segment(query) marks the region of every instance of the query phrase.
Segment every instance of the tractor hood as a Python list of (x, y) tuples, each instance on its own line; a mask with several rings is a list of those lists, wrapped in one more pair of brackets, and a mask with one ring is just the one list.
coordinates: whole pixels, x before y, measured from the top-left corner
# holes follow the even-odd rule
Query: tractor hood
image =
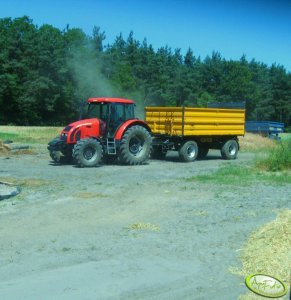
[(94, 124), (99, 124), (99, 120), (95, 118), (91, 118), (93, 119), (85, 119), (71, 123), (67, 126), (65, 127), (63, 131), (69, 131), (74, 128), (79, 128), (81, 126), (92, 126)]
[(95, 118), (93, 119), (86, 119), (74, 122), (70, 124), (64, 128), (61, 134), (61, 137), (63, 140), (66, 139), (67, 143), (75, 143), (79, 140), (85, 138), (99, 138), (100, 136), (100, 120)]

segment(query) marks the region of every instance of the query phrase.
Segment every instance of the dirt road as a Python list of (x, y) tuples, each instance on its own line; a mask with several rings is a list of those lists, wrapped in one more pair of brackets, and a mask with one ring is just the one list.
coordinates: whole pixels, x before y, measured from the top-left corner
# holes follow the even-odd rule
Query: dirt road
[[(0, 299), (11, 300), (41, 300), (144, 299), (163, 299), (235, 299), (246, 291), (244, 279), (231, 274), (228, 267), (240, 267), (239, 252), (251, 231), (274, 218), (278, 209), (288, 207), (290, 185), (277, 186), (263, 183), (247, 186), (210, 184), (188, 179), (196, 175), (213, 172), (227, 162), (220, 158), (219, 152), (211, 152), (208, 159), (188, 164), (178, 162), (175, 155), (169, 155), (166, 161), (152, 161), (147, 165), (133, 167), (113, 165), (82, 169), (69, 165), (58, 166), (51, 163), (45, 149), (41, 148), (38, 155), (22, 155), (9, 158), (0, 157), (0, 178), (22, 183), (22, 193), (15, 197), (0, 202)], [(238, 159), (230, 164), (245, 165), (251, 162), (253, 155), (248, 153), (240, 153)]]

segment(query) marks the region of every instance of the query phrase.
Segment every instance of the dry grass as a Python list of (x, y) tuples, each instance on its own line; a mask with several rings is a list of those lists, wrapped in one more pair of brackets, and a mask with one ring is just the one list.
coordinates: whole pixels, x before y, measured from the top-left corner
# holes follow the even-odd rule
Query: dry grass
[(45, 180), (39, 179), (32, 179), (34, 178), (26, 179), (18, 179), (10, 177), (0, 177), (0, 181), (3, 182), (13, 185), (16, 185), (24, 187), (39, 187), (50, 184), (54, 184), (52, 183), (54, 182)]
[(0, 155), (2, 154), (6, 155), (9, 154), (10, 150), (10, 149), (7, 145), (3, 144), (3, 143), (0, 139)]
[(14, 150), (10, 148), (9, 143), (8, 145), (4, 144), (0, 139), (0, 156), (5, 156), (10, 157), (12, 155), (24, 155), (22, 154), (29, 155), (34, 155), (38, 154), (35, 150), (31, 149), (16, 149)]
[(138, 230), (155, 231), (160, 231), (160, 226), (154, 224), (148, 223), (135, 223), (128, 226), (128, 229), (133, 230)]
[[(242, 268), (240, 269), (231, 268), (230, 271), (235, 274), (245, 277), (251, 274), (260, 273), (276, 277), (284, 282), (288, 287), (290, 283), (291, 269), (291, 210), (287, 209), (280, 212), (275, 220), (266, 224), (256, 231), (252, 233), (246, 245), (242, 250), (241, 258), (242, 264)], [(242, 296), (238, 299), (244, 300), (259, 299), (263, 297), (256, 296), (251, 293)]]
[(28, 126), (30, 127), (22, 126), (0, 126), (0, 139), (5, 140), (12, 140), (13, 142), (26, 143), (47, 143), (52, 139), (60, 134), (62, 127), (38, 127)]
[(15, 155), (37, 155), (38, 153), (38, 152), (32, 149), (18, 149), (20, 150), (16, 150), (12, 151), (12, 154)]
[(108, 198), (108, 195), (107, 195), (100, 193), (84, 192), (79, 192), (73, 195), (76, 197), (82, 199), (87, 199), (104, 198)]
[(244, 137), (239, 137), (239, 141), (240, 147), (242, 151), (246, 151), (257, 152), (275, 148), (277, 144), (277, 142), (266, 137), (262, 137), (262, 136), (250, 133), (246, 133)]

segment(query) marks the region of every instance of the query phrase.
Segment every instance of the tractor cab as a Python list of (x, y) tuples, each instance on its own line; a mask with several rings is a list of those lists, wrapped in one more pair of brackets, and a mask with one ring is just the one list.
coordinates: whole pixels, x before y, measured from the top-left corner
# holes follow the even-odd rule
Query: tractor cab
[(108, 137), (110, 138), (114, 137), (115, 133), (121, 124), (128, 120), (135, 118), (134, 113), (134, 102), (131, 100), (116, 98), (89, 98), (87, 102), (87, 107), (85, 110), (85, 115), (87, 119), (96, 118), (100, 120), (100, 130), (104, 137)]

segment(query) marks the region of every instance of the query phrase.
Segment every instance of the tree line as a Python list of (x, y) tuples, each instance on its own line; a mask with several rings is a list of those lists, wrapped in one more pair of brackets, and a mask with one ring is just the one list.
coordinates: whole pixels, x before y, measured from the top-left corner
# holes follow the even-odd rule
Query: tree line
[(63, 31), (51, 25), (43, 25), (38, 28), (28, 16), (19, 18), (0, 18), (0, 124), (33, 125), (63, 125), (78, 118), (81, 103), (89, 97), (98, 96), (131, 98), (136, 101), (138, 113), (142, 116), (143, 106), (187, 106), (206, 107), (208, 102), (246, 102), (247, 120), (268, 120), (284, 122), (286, 126), (291, 126), (291, 75), (283, 66), (275, 64), (269, 66), (254, 59), (248, 61), (244, 55), (238, 60), (226, 60), (217, 51), (203, 59), (196, 57), (190, 47), (184, 56), (179, 49), (175, 49), (165, 46), (156, 50), (145, 39), (141, 42), (135, 39), (132, 31), (126, 39), (122, 34), (117, 36), (112, 44), (104, 44), (106, 36), (98, 27), (94, 27), (91, 35), (86, 35), (81, 29), (66, 27)]

